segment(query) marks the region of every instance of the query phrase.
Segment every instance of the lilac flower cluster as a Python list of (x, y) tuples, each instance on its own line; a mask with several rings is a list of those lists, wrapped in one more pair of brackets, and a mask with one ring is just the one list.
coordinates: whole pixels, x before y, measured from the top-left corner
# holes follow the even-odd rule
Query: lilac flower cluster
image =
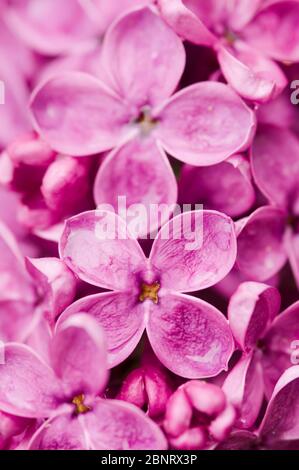
[[(0, 450), (184, 450), (299, 449), (299, 109), (291, 96), (299, 81), (299, 0), (0, 0), (0, 253)], [(125, 211), (119, 211), (119, 200), (126, 202)]]

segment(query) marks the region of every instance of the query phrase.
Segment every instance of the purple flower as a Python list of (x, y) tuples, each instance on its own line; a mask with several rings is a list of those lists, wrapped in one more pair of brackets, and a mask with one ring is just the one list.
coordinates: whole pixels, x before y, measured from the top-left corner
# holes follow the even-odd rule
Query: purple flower
[(289, 259), (297, 285), (299, 281), (299, 227), (298, 223), (299, 205), (299, 188), (298, 184), (299, 170), (298, 160), (299, 152), (299, 139), (290, 131), (277, 126), (263, 124), (259, 126), (258, 132), (253, 144), (251, 152), (251, 166), (254, 179), (258, 187), (272, 205), (259, 209), (250, 215), (248, 219), (238, 222), (237, 228), (238, 236), (238, 254), (237, 263), (241, 271), (253, 280), (260, 281), (265, 281), (278, 272)]
[(236, 412), (234, 408), (228, 401), (223, 391), (216, 385), (200, 381), (193, 380), (185, 383), (177, 389), (168, 401), (166, 409), (166, 416), (164, 422), (164, 429), (169, 440), (171, 447), (186, 450), (198, 450), (208, 448), (214, 444), (225, 440), (229, 435), (233, 427), (236, 417)]
[(223, 75), (230, 85), (244, 98), (260, 102), (264, 102), (278, 95), (287, 84), (287, 80), (282, 70), (274, 61), (289, 62), (295, 62), (299, 60), (299, 37), (295, 30), (299, 17), (299, 6), (296, 0), (264, 2), (260, 0), (239, 0), (231, 2), (224, 0), (212, 0), (208, 2), (201, 0), (157, 0), (162, 15), (168, 23), (181, 37), (197, 44), (212, 47), (216, 52)]
[(96, 318), (106, 331), (110, 368), (127, 358), (137, 345), (145, 329), (154, 352), (166, 367), (177, 374), (189, 378), (207, 377), (216, 375), (226, 367), (234, 348), (231, 333), (225, 318), (216, 308), (200, 299), (180, 293), (191, 292), (214, 285), (228, 273), (234, 264), (236, 255), (236, 242), (233, 223), (231, 219), (223, 214), (211, 211), (195, 211), (179, 215), (162, 227), (153, 244), (149, 258), (146, 258), (137, 240), (131, 237), (124, 221), (112, 212), (100, 211), (89, 211), (68, 220), (60, 242), (60, 254), (63, 261), (83, 280), (91, 284), (114, 291), (89, 296), (81, 299), (69, 307), (59, 319), (58, 328), (74, 313), (85, 312)]
[(196, 167), (189, 165), (184, 165), (179, 178), (179, 202), (183, 204), (191, 204), (202, 203), (206, 209), (218, 210), (232, 217), (237, 217), (248, 211), (252, 206), (255, 200), (255, 192), (251, 180), (250, 166), (244, 155), (235, 155), (221, 163), (206, 167)]
[(0, 366), (0, 406), (2, 410), (13, 415), (28, 418), (49, 418), (36, 432), (29, 445), (30, 449), (135, 449), (166, 449), (165, 439), (158, 426), (132, 405), (116, 400), (106, 400), (97, 396), (104, 391), (107, 380), (107, 372), (105, 366), (106, 357), (102, 332), (95, 320), (82, 314), (70, 318), (53, 338), (51, 346), (51, 368), (29, 347), (16, 343), (8, 343), (5, 347), (5, 364)]
[(299, 370), (299, 366), (294, 366), (286, 370), (277, 382), (270, 400), (262, 422), (258, 429), (255, 433), (247, 431), (237, 431), (232, 434), (227, 441), (217, 447), (217, 449), (226, 450), (255, 450), (259, 449), (276, 450), (293, 450), (298, 449), (299, 442), (298, 421), (298, 404)]
[(24, 226), (40, 237), (57, 242), (63, 229), (63, 222), (66, 217), (93, 207), (92, 199), (89, 188), (92, 177), (92, 167), (90, 159), (86, 158), (79, 159), (64, 155), (57, 154), (42, 140), (33, 133), (29, 133), (11, 142), (1, 156), (1, 182), (21, 196), (18, 211), (18, 219)]
[(280, 295), (277, 289), (263, 284), (252, 282), (242, 283), (230, 300), (228, 310), (229, 323), (239, 348), (244, 354), (226, 378), (223, 388), (230, 400), (239, 410), (240, 414), (238, 426), (247, 429), (253, 426), (259, 414), (264, 397), (270, 398), (276, 383), (285, 370), (293, 365), (292, 358), (293, 346), (299, 337), (299, 302), (295, 303), (278, 316), (280, 305)]
[(170, 97), (177, 87), (185, 66), (185, 51), (181, 41), (165, 23), (147, 7), (130, 13), (123, 17), (110, 29), (105, 37), (100, 59), (106, 78), (105, 83), (87, 74), (70, 72), (55, 76), (34, 91), (31, 102), (31, 111), (36, 129), (53, 148), (65, 153), (79, 156), (114, 149), (107, 157), (99, 170), (94, 187), (94, 199), (97, 204), (106, 203), (116, 206), (119, 194), (127, 196), (129, 206), (135, 203), (143, 203), (147, 208), (150, 204), (175, 203), (177, 195), (176, 181), (164, 151), (182, 161), (196, 165), (210, 165), (224, 160), (235, 152), (245, 149), (249, 144), (255, 130), (255, 115), (227, 85), (213, 82), (203, 82), (186, 88)]

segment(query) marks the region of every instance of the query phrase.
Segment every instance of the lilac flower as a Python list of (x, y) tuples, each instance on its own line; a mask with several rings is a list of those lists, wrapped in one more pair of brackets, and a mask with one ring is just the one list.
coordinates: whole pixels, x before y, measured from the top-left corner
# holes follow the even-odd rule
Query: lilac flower
[(270, 400), (262, 422), (258, 429), (255, 433), (247, 431), (237, 431), (232, 434), (227, 441), (217, 447), (217, 449), (224, 450), (255, 450), (259, 449), (276, 450), (293, 450), (298, 449), (299, 442), (298, 423), (298, 406), (299, 366), (294, 366), (286, 370), (277, 382)]
[(223, 391), (216, 385), (196, 380), (187, 382), (178, 388), (170, 398), (167, 404), (164, 425), (164, 429), (169, 440), (171, 447), (184, 450), (198, 450), (211, 447), (213, 443), (217, 443), (223, 441), (228, 437), (233, 427), (236, 417), (236, 412), (234, 408), (228, 401)]
[(194, 43), (211, 47), (216, 51), (223, 75), (230, 85), (244, 98), (260, 102), (264, 102), (278, 95), (287, 84), (287, 80), (282, 70), (274, 61), (289, 62), (295, 62), (299, 60), (298, 36), (296, 32), (296, 26), (299, 16), (299, 6), (296, 0), (262, 2), (262, 0), (239, 0), (230, 2), (226, 0), (212, 0), (208, 2), (204, 0), (158, 0), (161, 13), (166, 20), (180, 36)]
[(124, 402), (99, 398), (97, 394), (102, 394), (107, 380), (107, 372), (105, 366), (106, 357), (102, 332), (95, 320), (83, 314), (71, 317), (53, 338), (51, 348), (51, 368), (33, 350), (21, 344), (8, 343), (5, 348), (5, 364), (0, 366), (0, 409), (19, 417), (34, 418), (50, 418), (37, 431), (30, 441), (29, 449), (141, 449), (162, 449), (166, 447), (165, 439), (158, 427), (138, 409)]
[(196, 165), (210, 165), (224, 160), (235, 152), (243, 150), (249, 145), (255, 129), (255, 115), (228, 86), (218, 83), (204, 82), (188, 87), (171, 96), (178, 84), (185, 66), (185, 52), (181, 41), (161, 19), (147, 7), (127, 14), (108, 31), (102, 48), (101, 63), (106, 76), (105, 84), (95, 78), (83, 73), (65, 73), (52, 78), (34, 91), (31, 102), (33, 121), (37, 130), (52, 147), (61, 152), (78, 156), (92, 154), (114, 148), (100, 168), (94, 185), (94, 197), (96, 204), (107, 203), (116, 207), (119, 194), (127, 196), (128, 207), (135, 203), (143, 203), (147, 208), (150, 204), (175, 204), (177, 195), (176, 181), (165, 155), (165, 151), (182, 161)]
[(277, 289), (263, 284), (252, 282), (246, 282), (241, 284), (229, 302), (228, 313), (229, 323), (239, 348), (243, 353), (242, 357), (226, 378), (223, 388), (232, 403), (238, 408), (240, 413), (238, 427), (247, 429), (252, 427), (258, 417), (264, 397), (270, 398), (276, 383), (285, 370), (292, 366), (292, 345), (299, 337), (299, 302), (295, 303), (278, 316), (280, 305), (280, 296)]
[(183, 204), (191, 204), (202, 203), (206, 209), (218, 210), (232, 217), (237, 217), (248, 211), (252, 206), (255, 200), (255, 192), (251, 180), (251, 175), (249, 163), (245, 157), (241, 155), (234, 155), (224, 162), (207, 167), (196, 167), (189, 165), (184, 165), (179, 178), (179, 202)]
[(57, 316), (74, 300), (76, 281), (71, 271), (58, 259), (54, 258), (32, 259), (28, 258), (25, 265), (24, 258), (13, 235), (2, 223), (0, 229), (0, 244), (1, 250), (0, 271), (1, 275), (0, 288), (0, 341), (28, 341), (33, 340), (34, 331), (45, 316), (48, 321), (49, 325), (53, 325)]
[(237, 262), (240, 269), (254, 280), (262, 281), (266, 280), (278, 272), (289, 259), (297, 285), (299, 281), (298, 207), (298, 201), (299, 187), (298, 183), (299, 171), (298, 159), (299, 155), (299, 139), (290, 131), (277, 126), (263, 124), (259, 126), (258, 132), (253, 144), (251, 154), (251, 166), (254, 179), (258, 187), (273, 206), (263, 207), (251, 214), (247, 220), (240, 221), (238, 225), (238, 257)]
[(80, 211), (93, 207), (89, 190), (92, 168), (90, 160), (86, 158), (77, 159), (70, 156), (60, 155), (55, 152), (42, 140), (33, 133), (29, 133), (11, 142), (2, 154), (0, 162), (2, 173), (0, 178), (3, 183), (21, 195), (21, 199), (18, 210), (18, 218), (23, 225), (37, 235), (49, 240), (58, 241), (63, 228), (64, 218)]
[[(213, 306), (197, 298), (181, 294), (181, 292), (192, 292), (214, 285), (228, 273), (234, 264), (236, 255), (236, 241), (232, 220), (223, 214), (211, 211), (196, 211), (179, 215), (162, 227), (153, 244), (150, 257), (146, 258), (137, 241), (131, 237), (123, 220), (112, 212), (100, 211), (90, 211), (74, 217), (68, 220), (60, 242), (60, 254), (62, 259), (82, 280), (97, 286), (115, 291), (93, 295), (80, 299), (68, 308), (59, 319), (58, 329), (70, 315), (80, 312), (90, 313), (103, 327), (107, 336), (109, 359), (109, 366), (114, 366), (127, 358), (137, 345), (145, 328), (151, 345), (156, 355), (167, 368), (179, 375), (189, 378), (207, 377), (216, 375), (226, 367), (234, 347), (230, 331), (225, 317)], [(195, 241), (203, 229), (203, 243), (188, 249), (188, 243)]]

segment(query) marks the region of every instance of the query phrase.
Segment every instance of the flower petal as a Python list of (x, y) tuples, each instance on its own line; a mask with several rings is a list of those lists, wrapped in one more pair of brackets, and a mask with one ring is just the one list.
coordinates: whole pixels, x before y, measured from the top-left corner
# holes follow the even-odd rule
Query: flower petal
[(299, 141), (291, 131), (278, 127), (270, 125), (261, 125), (252, 145), (251, 158), (252, 173), (256, 183), (265, 196), (273, 203), (278, 205), (283, 208), (288, 209), (292, 201), (293, 192), (298, 188), (299, 168)]
[(177, 199), (177, 186), (174, 174), (164, 153), (152, 139), (134, 139), (110, 154), (101, 166), (97, 175), (94, 188), (94, 198), (97, 205), (110, 204), (117, 210), (121, 198), (124, 199), (128, 219), (133, 221), (129, 226), (132, 233), (136, 232), (136, 238), (141, 238), (148, 233), (157, 230), (160, 225), (166, 223), (171, 214), (171, 210), (163, 212), (160, 220), (152, 212), (152, 208), (166, 203), (170, 207), (175, 206)]
[(299, 439), (299, 422), (298, 418), (299, 408), (299, 404), (298, 400), (299, 394), (299, 366), (294, 366), (285, 371), (277, 382), (270, 401), (268, 405), (266, 413), (260, 428), (260, 437), (265, 445), (274, 448), (273, 446), (277, 443), (283, 441), (291, 441)]
[(64, 232), (60, 241), (60, 253), (61, 257), (68, 267), (78, 275), (80, 279), (93, 285), (109, 289), (123, 290), (132, 284), (135, 280), (134, 275), (145, 268), (145, 257), (139, 244), (128, 232), (125, 222), (114, 213), (106, 211), (90, 211), (75, 216), (67, 220)]
[(35, 128), (46, 141), (57, 151), (75, 156), (94, 154), (109, 149), (122, 142), (128, 132), (126, 125), (131, 121), (132, 113), (113, 92), (108, 89), (97, 79), (88, 74), (77, 72), (66, 72), (52, 78), (35, 89), (31, 98), (31, 112)]
[(182, 203), (194, 204), (199, 203), (203, 204), (206, 209), (217, 210), (226, 214), (232, 217), (237, 217), (249, 210), (253, 205), (255, 198), (255, 193), (251, 181), (249, 164), (244, 156), (240, 155), (234, 155), (224, 162), (207, 167), (196, 167), (188, 165), (184, 165), (179, 178), (179, 201)]
[(107, 379), (106, 358), (106, 346), (103, 332), (94, 318), (86, 314), (73, 315), (62, 323), (56, 331), (51, 346), (51, 360), (53, 368), (57, 376), (61, 379), (66, 394), (70, 396), (75, 396), (79, 394), (92, 394), (96, 395), (101, 392), (106, 384)]
[(157, 113), (161, 119), (157, 130), (157, 136), (168, 153), (180, 160), (194, 165), (203, 166), (219, 163), (233, 154), (246, 149), (250, 143), (255, 130), (255, 118), (254, 114), (234, 91), (224, 84), (215, 82), (202, 82), (188, 87), (175, 94)]
[(43, 425), (42, 424), (33, 436), (29, 444), (29, 450), (87, 450), (89, 449), (84, 430), (79, 420), (73, 417), (70, 412), (66, 412), (46, 421)]
[(199, 378), (216, 376), (226, 368), (234, 349), (234, 342), (226, 319), (221, 312), (211, 305), (199, 299), (179, 294), (166, 294), (161, 296), (158, 305), (153, 305), (150, 309), (147, 327), (148, 337), (155, 353), (161, 362), (170, 370), (176, 374), (188, 378)]
[(220, 47), (218, 53), (218, 58), (221, 68), (223, 74), (228, 83), (234, 88), (236, 92), (246, 99), (261, 103), (266, 102), (280, 94), (283, 89), (287, 84), (287, 80), (284, 74), (278, 65), (273, 61), (260, 54), (255, 50), (247, 47), (242, 43), (236, 43), (236, 47), (232, 51), (225, 47)]
[(144, 331), (144, 315), (143, 304), (138, 302), (138, 293), (133, 291), (126, 293), (104, 293), (88, 296), (79, 300), (70, 306), (62, 315), (59, 319), (57, 325), (58, 331), (65, 320), (78, 313), (83, 312), (93, 317), (104, 330), (108, 349), (108, 362), (110, 367), (113, 367), (120, 363), (128, 357), (137, 345)]
[(116, 88), (122, 97), (140, 106), (153, 106), (170, 96), (177, 86), (183, 72), (185, 64), (185, 52), (182, 42), (178, 37), (161, 18), (148, 8), (143, 8), (123, 16), (107, 33), (103, 46), (103, 61), (115, 81)]
[(264, 392), (263, 373), (261, 365), (258, 359), (253, 355), (249, 355), (247, 356), (243, 356), (229, 373), (227, 376), (223, 385), (223, 389), (230, 403), (234, 405), (239, 410), (239, 418), (236, 427), (243, 429), (250, 429), (254, 424), (260, 412), (264, 396)]
[(299, 34), (297, 26), (299, 22), (299, 5), (297, 1), (277, 1), (275, 2), (270, 2), (270, 5), (260, 11), (248, 26), (242, 31), (243, 35), (250, 44), (257, 49), (276, 60), (285, 61), (299, 61)]
[(59, 405), (62, 395), (61, 387), (59, 382), (52, 371), (33, 350), (21, 344), (13, 343), (7, 343), (4, 348), (4, 364), (0, 365), (0, 406), (1, 410), (14, 415), (31, 418), (43, 418), (47, 417), (56, 410)]
[(286, 261), (286, 254), (283, 243), (285, 231), (285, 213), (275, 207), (269, 206), (265, 206), (258, 209), (254, 212), (245, 220), (241, 222), (242, 226), (238, 234), (238, 247), (237, 264), (240, 270), (248, 277), (253, 280), (262, 282), (269, 279), (273, 276), (282, 268)]
[(153, 268), (158, 274), (163, 288), (186, 292), (190, 292), (209, 287), (215, 284), (226, 276), (233, 266), (236, 258), (236, 239), (232, 220), (223, 214), (215, 211), (193, 211), (184, 213), (175, 217), (168, 223), (162, 227), (153, 244), (150, 259)]
[(229, 323), (235, 338), (238, 343), (244, 351), (249, 351), (254, 348), (258, 339), (262, 338), (275, 316), (279, 313), (280, 305), (280, 295), (277, 289), (268, 285), (255, 282), (243, 282), (238, 288), (229, 301), (228, 310), (228, 315)]
[(99, 399), (94, 406), (93, 411), (82, 416), (85, 429), (88, 434), (91, 448), (99, 450), (163, 450), (167, 448), (167, 442), (162, 432), (157, 425), (140, 410), (133, 405), (117, 400), (103, 400)]
[(217, 42), (217, 38), (213, 35), (201, 20), (191, 9), (187, 8), (182, 0), (173, 0), (170, 2), (167, 0), (158, 0), (158, 6), (160, 13), (163, 18), (172, 28), (177, 34), (185, 40), (187, 40), (195, 44), (201, 45), (212, 46)]
[(55, 55), (61, 53), (65, 53), (86, 48), (93, 43), (96, 32), (95, 24), (90, 21), (84, 11), (79, 1), (69, 0), (65, 0), (63, 4), (58, 0), (43, 0), (42, 6), (40, 0), (11, 0), (5, 14), (5, 18), (12, 30), (30, 47), (42, 54), (51, 55)]

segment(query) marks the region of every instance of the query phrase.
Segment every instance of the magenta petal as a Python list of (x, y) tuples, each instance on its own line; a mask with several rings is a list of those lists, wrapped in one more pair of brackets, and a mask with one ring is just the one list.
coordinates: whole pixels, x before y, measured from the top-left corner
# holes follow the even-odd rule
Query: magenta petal
[(211, 305), (199, 299), (184, 295), (168, 293), (161, 297), (158, 306), (154, 305), (150, 308), (147, 329), (149, 339), (155, 353), (162, 363), (175, 374), (188, 378), (199, 378), (216, 376), (225, 369), (234, 349), (234, 342), (226, 319), (221, 312)]
[(154, 242), (150, 257), (150, 261), (155, 271), (158, 271), (161, 281), (162, 287), (183, 292), (190, 292), (209, 287), (215, 284), (225, 277), (232, 268), (236, 258), (236, 240), (233, 221), (224, 214), (212, 211), (192, 211), (176, 216), (167, 224), (162, 227)]
[(239, 418), (236, 424), (238, 428), (250, 429), (253, 426), (259, 414), (262, 404), (264, 396), (264, 390), (263, 373), (261, 365), (257, 357), (253, 355), (246, 356), (243, 356), (229, 373), (227, 376), (223, 385), (223, 389), (230, 403), (231, 403), (239, 410)]
[(140, 106), (147, 105), (153, 106), (170, 96), (177, 86), (183, 72), (185, 64), (185, 52), (182, 42), (178, 37), (165, 23), (161, 18), (148, 8), (144, 8), (124, 15), (108, 32), (103, 45), (103, 61), (116, 83), (116, 88), (122, 97)]
[(144, 331), (144, 307), (138, 300), (138, 292), (133, 292), (124, 293), (105, 293), (88, 296), (79, 300), (66, 309), (60, 318), (58, 324), (58, 329), (63, 325), (65, 320), (78, 313), (83, 312), (92, 316), (104, 330), (108, 349), (108, 358), (109, 366), (112, 367), (120, 363), (128, 357), (137, 345)]
[(299, 61), (299, 34), (298, 30), (299, 18), (299, 5), (297, 1), (272, 1), (269, 6), (261, 10), (257, 16), (253, 20), (242, 32), (247, 41), (254, 47), (271, 57), (277, 60), (284, 61)]
[(167, 448), (167, 443), (163, 434), (156, 423), (155, 423), (136, 407), (128, 403), (116, 400), (103, 400), (99, 399), (95, 404), (91, 413), (87, 413), (83, 417), (85, 432), (89, 435), (90, 449), (106, 450), (104, 449), (115, 450), (162, 450)]
[(253, 176), (259, 188), (270, 201), (284, 208), (288, 208), (294, 191), (298, 188), (299, 168), (298, 158), (299, 152), (299, 141), (291, 131), (278, 127), (270, 125), (261, 125), (255, 138), (253, 143), (251, 155), (251, 161)]
[(260, 428), (260, 437), (263, 443), (268, 447), (273, 446), (282, 441), (293, 441), (299, 439), (299, 425), (298, 414), (299, 406), (298, 402), (299, 392), (299, 366), (295, 366), (286, 370), (279, 379), (275, 387), (264, 418)]
[(243, 282), (238, 288), (231, 298), (228, 307), (228, 315), (229, 323), (235, 338), (238, 343), (244, 351), (250, 351), (255, 345), (259, 338), (262, 338), (275, 316), (279, 313), (280, 305), (280, 295), (277, 289), (268, 285), (254, 282)]
[(157, 128), (157, 136), (168, 153), (180, 160), (194, 165), (203, 166), (219, 163), (233, 154), (246, 149), (250, 143), (255, 129), (255, 117), (253, 112), (230, 87), (221, 83), (213, 82), (203, 82), (188, 87), (180, 91), (167, 101), (160, 111), (160, 122)]
[(267, 389), (271, 391), (279, 378), (286, 368), (290, 367), (298, 361), (298, 343), (299, 333), (299, 303), (297, 302), (289, 307), (275, 319), (268, 331), (264, 339), (264, 342), (266, 346), (264, 355), (263, 356), (263, 363), (265, 374), (265, 378)]
[(158, 0), (158, 6), (161, 15), (164, 19), (180, 37), (193, 43), (200, 45), (212, 46), (217, 42), (217, 38), (209, 30), (195, 13), (190, 9), (185, 6), (183, 0)]
[(126, 126), (131, 120), (132, 113), (122, 102), (119, 97), (107, 88), (97, 79), (90, 75), (78, 72), (67, 72), (56, 76), (38, 87), (33, 93), (31, 100), (31, 109), (33, 121), (36, 129), (53, 148), (60, 152), (76, 156), (93, 154), (109, 149), (122, 142), (128, 133)]
[(73, 315), (62, 323), (54, 335), (51, 347), (51, 360), (54, 371), (63, 383), (65, 393), (69, 396), (74, 396), (82, 394), (97, 394), (101, 392), (106, 384), (107, 379), (106, 360), (106, 347), (104, 335), (96, 320), (89, 315), (85, 314)]
[(65, 53), (86, 48), (91, 45), (96, 32), (95, 24), (90, 21), (85, 13), (80, 1), (66, 0), (62, 4), (60, 0), (43, 0), (42, 3), (38, 0), (11, 0), (5, 14), (5, 19), (12, 30), (30, 47), (34, 49), (41, 54), (54, 55), (61, 53)]
[(276, 97), (283, 89), (287, 84), (287, 80), (283, 72), (276, 63), (260, 54), (256, 50), (246, 47), (243, 43), (237, 44), (232, 52), (227, 48), (221, 47), (218, 52), (218, 58), (222, 72), (229, 84), (244, 98), (250, 100), (260, 103), (264, 103)]
[(60, 253), (61, 257), (68, 267), (77, 274), (79, 278), (91, 284), (108, 289), (123, 290), (132, 285), (134, 275), (144, 269), (146, 260), (142, 250), (138, 243), (128, 232), (125, 222), (114, 213), (105, 211), (90, 211), (75, 216), (67, 220), (60, 242)]
[(177, 185), (175, 177), (163, 150), (159, 148), (155, 141), (149, 138), (136, 138), (110, 154), (104, 161), (100, 168), (95, 181), (94, 190), (94, 198), (97, 205), (106, 203), (112, 205), (117, 210), (120, 196), (125, 197), (125, 203), (129, 220), (130, 220), (130, 206), (132, 211), (133, 222), (138, 213), (137, 209), (139, 204), (143, 204), (141, 216), (142, 220), (138, 217), (139, 222), (135, 228), (136, 234), (140, 238), (148, 233), (158, 229), (159, 225), (165, 223), (168, 219), (171, 213), (167, 211), (162, 216), (160, 220), (151, 217), (151, 208), (155, 204), (166, 204), (171, 207), (177, 202)]
[(75, 277), (71, 270), (58, 258), (45, 258), (35, 259), (26, 258), (26, 267), (37, 287), (40, 295), (45, 301), (45, 306), (46, 312), (53, 321), (74, 299), (76, 291), (77, 282)]
[(249, 278), (256, 281), (264, 281), (271, 278), (282, 268), (286, 261), (286, 254), (283, 243), (284, 239), (286, 218), (284, 212), (272, 206), (265, 206), (258, 209), (254, 212), (245, 220), (240, 222), (240, 228), (238, 236), (238, 247), (237, 264), (240, 270)]
[(249, 163), (245, 157), (241, 155), (234, 155), (224, 162), (207, 167), (196, 167), (188, 165), (184, 166), (181, 172), (179, 182), (179, 201), (182, 203), (196, 204), (197, 203), (203, 204), (205, 209), (217, 210), (226, 214), (232, 217), (240, 216), (251, 208), (255, 199), (255, 192), (251, 182)]
[(79, 419), (74, 418), (70, 412), (66, 411), (66, 412), (54, 417), (54, 418), (47, 421), (36, 431), (29, 444), (29, 450), (88, 450), (89, 446), (86, 437), (84, 433), (84, 429)]
[(4, 348), (4, 355), (5, 363), (0, 366), (0, 406), (1, 410), (14, 415), (33, 418), (42, 418), (47, 417), (56, 410), (59, 405), (62, 395), (61, 385), (52, 371), (35, 352), (26, 346), (15, 343), (8, 343)]
[(288, 255), (289, 262), (291, 266), (294, 277), (296, 283), (298, 288), (299, 288), (299, 235), (298, 233), (294, 233), (291, 227), (288, 227), (286, 231), (285, 242), (285, 248)]

